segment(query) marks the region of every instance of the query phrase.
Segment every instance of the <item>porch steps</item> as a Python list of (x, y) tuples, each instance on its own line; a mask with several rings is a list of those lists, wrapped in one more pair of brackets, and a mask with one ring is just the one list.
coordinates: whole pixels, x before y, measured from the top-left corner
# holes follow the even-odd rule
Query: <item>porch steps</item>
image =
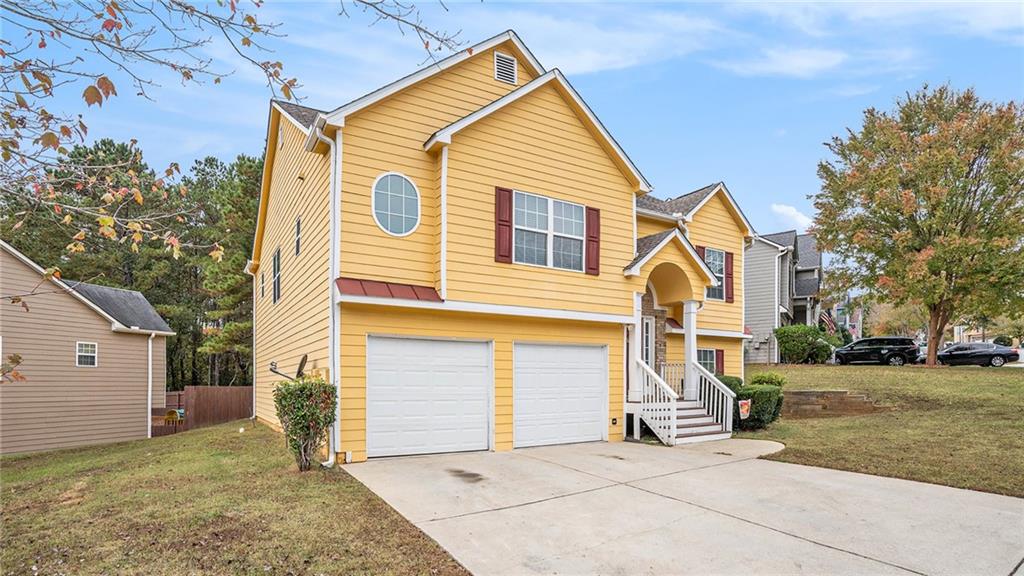
[(722, 432), (720, 426), (718, 432), (706, 432), (702, 433), (677, 435), (675, 441), (676, 445), (683, 444), (730, 439), (733, 435), (728, 432)]

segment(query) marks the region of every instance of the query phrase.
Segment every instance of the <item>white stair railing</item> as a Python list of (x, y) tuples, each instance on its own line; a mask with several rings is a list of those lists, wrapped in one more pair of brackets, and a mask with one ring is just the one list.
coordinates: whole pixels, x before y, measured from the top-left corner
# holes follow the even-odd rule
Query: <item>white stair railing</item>
[(722, 383), (710, 372), (699, 364), (695, 364), (697, 379), (697, 399), (715, 422), (722, 425), (723, 431), (732, 433), (733, 427), (733, 412), (735, 393)]
[(660, 364), (659, 374), (662, 378), (676, 393), (681, 398), (683, 398), (683, 381), (685, 373), (685, 362), (664, 362)]
[(637, 359), (640, 386), (641, 390), (640, 417), (655, 434), (661, 442), (672, 447), (675, 443), (677, 416), (677, 402), (680, 396), (648, 365), (641, 360)]

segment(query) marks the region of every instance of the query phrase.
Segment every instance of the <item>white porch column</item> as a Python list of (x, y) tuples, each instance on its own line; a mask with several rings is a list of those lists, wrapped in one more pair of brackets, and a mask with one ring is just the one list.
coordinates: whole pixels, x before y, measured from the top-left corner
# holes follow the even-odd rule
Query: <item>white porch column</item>
[(634, 300), (634, 322), (629, 334), (629, 349), (627, 352), (628, 361), (629, 383), (627, 397), (627, 401), (632, 402), (639, 402), (642, 398), (642, 392), (639, 385), (640, 379), (640, 374), (637, 366), (636, 359), (641, 358), (641, 341), (643, 332), (641, 327), (642, 315), (642, 294), (635, 293)]
[(697, 361), (697, 337), (696, 332), (698, 301), (686, 300), (683, 304), (683, 319), (685, 354), (685, 362), (683, 394), (683, 400), (695, 400), (697, 396), (697, 373), (694, 367)]

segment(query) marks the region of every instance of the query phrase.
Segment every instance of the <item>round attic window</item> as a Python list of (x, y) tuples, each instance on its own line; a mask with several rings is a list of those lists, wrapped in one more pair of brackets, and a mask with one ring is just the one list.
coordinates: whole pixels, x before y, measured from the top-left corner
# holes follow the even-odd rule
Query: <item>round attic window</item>
[(379, 227), (388, 233), (395, 236), (405, 236), (412, 233), (417, 228), (420, 218), (420, 200), (418, 190), (411, 180), (399, 173), (389, 172), (378, 177), (373, 186), (373, 194), (372, 207), (374, 217)]

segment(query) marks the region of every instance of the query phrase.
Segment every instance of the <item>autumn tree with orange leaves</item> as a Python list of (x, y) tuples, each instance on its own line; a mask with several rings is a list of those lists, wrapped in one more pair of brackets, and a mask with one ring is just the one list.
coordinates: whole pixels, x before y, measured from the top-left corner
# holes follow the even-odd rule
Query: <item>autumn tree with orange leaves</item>
[(925, 87), (897, 100), (894, 111), (866, 110), (861, 128), (826, 144), (834, 157), (819, 164), (818, 173), (823, 187), (813, 198), (817, 213), (813, 229), (820, 248), (835, 255), (830, 272), (839, 285), (863, 290), (868, 298), (897, 305), (908, 303), (923, 307), (928, 317), (928, 365), (934, 365), (942, 333), (949, 322), (967, 314), (1020, 315), (1024, 310), (1024, 117), (1019, 103), (983, 102), (972, 89), (958, 91), (948, 86)]

